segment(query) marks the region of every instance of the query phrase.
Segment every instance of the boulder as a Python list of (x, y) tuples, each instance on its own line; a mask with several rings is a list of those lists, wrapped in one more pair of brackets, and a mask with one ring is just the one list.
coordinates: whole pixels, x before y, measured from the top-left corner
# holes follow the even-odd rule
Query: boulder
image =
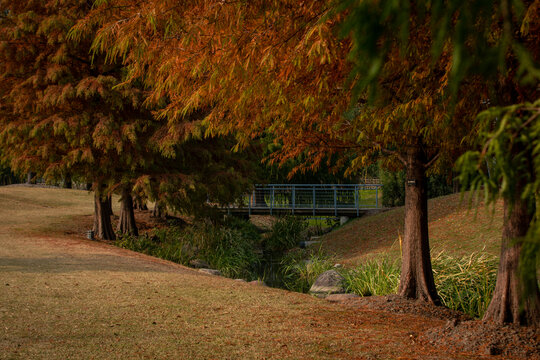
[(334, 294), (345, 293), (345, 289), (343, 285), (344, 277), (334, 270), (328, 270), (319, 276), (315, 281), (310, 289), (310, 293), (319, 296), (326, 296), (330, 294)]
[(205, 273), (211, 275), (221, 276), (222, 275), (220, 271), (218, 270), (205, 268), (201, 268), (200, 270), (199, 268), (199, 272)]

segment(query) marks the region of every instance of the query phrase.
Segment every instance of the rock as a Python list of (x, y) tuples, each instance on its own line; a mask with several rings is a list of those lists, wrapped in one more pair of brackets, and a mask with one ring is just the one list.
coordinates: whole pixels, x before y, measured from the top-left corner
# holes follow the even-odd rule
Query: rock
[(220, 271), (218, 270), (206, 268), (203, 268), (199, 269), (199, 272), (205, 273), (211, 275), (221, 276), (222, 275)]
[(336, 265), (335, 263), (333, 267), (336, 268), (341, 268), (344, 266), (341, 264), (337, 263)]
[(249, 284), (254, 285), (262, 286), (266, 287), (267, 285), (264, 281), (260, 280), (252, 280), (254, 281), (250, 281)]
[(204, 261), (200, 259), (193, 259), (189, 261), (189, 266), (193, 267), (194, 268), (209, 268), (209, 265)]
[(328, 270), (319, 276), (315, 281), (310, 289), (310, 293), (315, 295), (322, 296), (326, 296), (330, 294), (338, 294), (345, 293), (345, 289), (343, 283), (344, 277), (334, 270)]
[(341, 216), (340, 219), (340, 224), (341, 226), (348, 222), (349, 221), (349, 217), (345, 216)]
[(346, 294), (332, 294), (327, 296), (326, 299), (328, 301), (334, 303), (341, 302), (345, 302), (345, 301), (357, 298), (361, 297), (360, 296), (356, 294), (344, 293)]

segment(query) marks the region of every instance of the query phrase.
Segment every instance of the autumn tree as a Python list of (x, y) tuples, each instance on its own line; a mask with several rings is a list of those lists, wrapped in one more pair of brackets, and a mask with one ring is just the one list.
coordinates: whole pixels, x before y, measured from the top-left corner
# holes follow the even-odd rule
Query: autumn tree
[(2, 101), (9, 110), (2, 112), (1, 147), (14, 168), (22, 172), (37, 171), (47, 179), (60, 180), (69, 174), (93, 183), (95, 195), (95, 230), (98, 236), (105, 239), (114, 239), (108, 202), (108, 194), (122, 176), (143, 165), (149, 155), (141, 140), (151, 127), (153, 120), (152, 114), (141, 105), (145, 95), (135, 86), (126, 86), (121, 89), (115, 88), (122, 80), (122, 66), (117, 63), (105, 63), (104, 58), (92, 57), (90, 53), (91, 37), (69, 40), (67, 35), (72, 25), (90, 10), (91, 4), (86, 1), (42, 2), (7, 1), (0, 2), (2, 14), (0, 55), (2, 59), (0, 67)]
[[(292, 1), (235, 3), (190, 1), (177, 6), (165, 1), (139, 3), (125, 0), (100, 3), (81, 26), (99, 26), (94, 48), (108, 51), (110, 58), (123, 58), (128, 66), (131, 79), (143, 79), (151, 89), (154, 102), (165, 94), (172, 100), (160, 112), (173, 128), (187, 115), (203, 106), (211, 109), (205, 117), (206, 134), (234, 132), (240, 148), (266, 133), (272, 133), (279, 150), (272, 155), (270, 162), (286, 163), (295, 158), (305, 159), (291, 173), (304, 169), (316, 169), (331, 159), (338, 159), (330, 164), (334, 169), (345, 168), (352, 172), (384, 155), (392, 167), (401, 161), (408, 172), (406, 224), (401, 294), (438, 303), (430, 264), (427, 225), (426, 168), (449, 166), (460, 150), (461, 141), (469, 129), (466, 125), (479, 101), (480, 91), (471, 92), (472, 85), (460, 91), (467, 95), (451, 117), (449, 100), (444, 97), (452, 59), (447, 50), (434, 65), (429, 51), (433, 40), (428, 15), (413, 13), (396, 5), (365, 2), (343, 12), (332, 2), (320, 1), (298, 4)], [(381, 28), (379, 18), (389, 13), (392, 18), (411, 19), (411, 26), (401, 31)], [(381, 39), (385, 41), (385, 51), (381, 51), (375, 68), (362, 60), (365, 49), (378, 53)], [(376, 98), (365, 86), (377, 83), (381, 89)], [(336, 36), (340, 28), (346, 39)], [(402, 36), (409, 42), (400, 47)]]

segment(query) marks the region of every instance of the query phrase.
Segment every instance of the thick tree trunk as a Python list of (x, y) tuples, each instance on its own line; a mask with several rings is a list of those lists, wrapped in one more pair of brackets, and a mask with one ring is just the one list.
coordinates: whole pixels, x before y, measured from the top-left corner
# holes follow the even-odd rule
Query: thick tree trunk
[(402, 261), (400, 283), (398, 293), (404, 297), (423, 300), (438, 305), (440, 301), (435, 286), (431, 264), (428, 231), (427, 188), (425, 169), (426, 157), (420, 146), (408, 148), (406, 169), (407, 175), (405, 187), (405, 227), (402, 245)]
[(108, 195), (107, 197), (106, 206), (108, 207), (108, 211), (112, 217), (114, 214), (112, 208), (112, 195)]
[(134, 213), (134, 208), (132, 198), (130, 191), (128, 187), (122, 188), (121, 201), (120, 199), (121, 205), (118, 225), (117, 228), (117, 232), (124, 234), (128, 234), (138, 236), (138, 230), (136, 224)]
[[(518, 201), (513, 205), (512, 210), (506, 199), (504, 205), (504, 221), (502, 239), (501, 253), (496, 284), (492, 299), (483, 319), (500, 324), (507, 323), (512, 323), (520, 325), (540, 325), (540, 294), (536, 274), (527, 278), (529, 283), (523, 283), (523, 279), (520, 275), (518, 267), (522, 248), (522, 244), (514, 240), (525, 236), (529, 228), (533, 214), (529, 211), (527, 203), (517, 196)], [(524, 289), (528, 289), (529, 296), (523, 299)], [(516, 193), (521, 195), (521, 189), (517, 189)]]
[(94, 199), (95, 204), (94, 221), (94, 232), (96, 237), (105, 240), (115, 240), (116, 238), (112, 225), (111, 220), (110, 206), (107, 197), (104, 200), (97, 191)]

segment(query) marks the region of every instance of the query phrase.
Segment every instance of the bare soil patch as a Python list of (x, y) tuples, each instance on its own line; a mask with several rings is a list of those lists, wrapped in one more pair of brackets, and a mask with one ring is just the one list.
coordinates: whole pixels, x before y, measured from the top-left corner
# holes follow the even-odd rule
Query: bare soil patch
[(540, 359), (540, 329), (532, 327), (522, 327), (511, 325), (502, 326), (478, 320), (474, 321), (464, 314), (441, 306), (435, 306), (423, 302), (403, 298), (396, 295), (385, 296), (329, 298), (331, 301), (355, 308), (364, 308), (401, 314), (410, 314), (431, 319), (433, 327), (422, 333), (410, 333), (411, 338), (420, 343), (439, 347), (455, 349), (460, 352), (473, 353), (485, 356), (496, 356), (506, 359)]

